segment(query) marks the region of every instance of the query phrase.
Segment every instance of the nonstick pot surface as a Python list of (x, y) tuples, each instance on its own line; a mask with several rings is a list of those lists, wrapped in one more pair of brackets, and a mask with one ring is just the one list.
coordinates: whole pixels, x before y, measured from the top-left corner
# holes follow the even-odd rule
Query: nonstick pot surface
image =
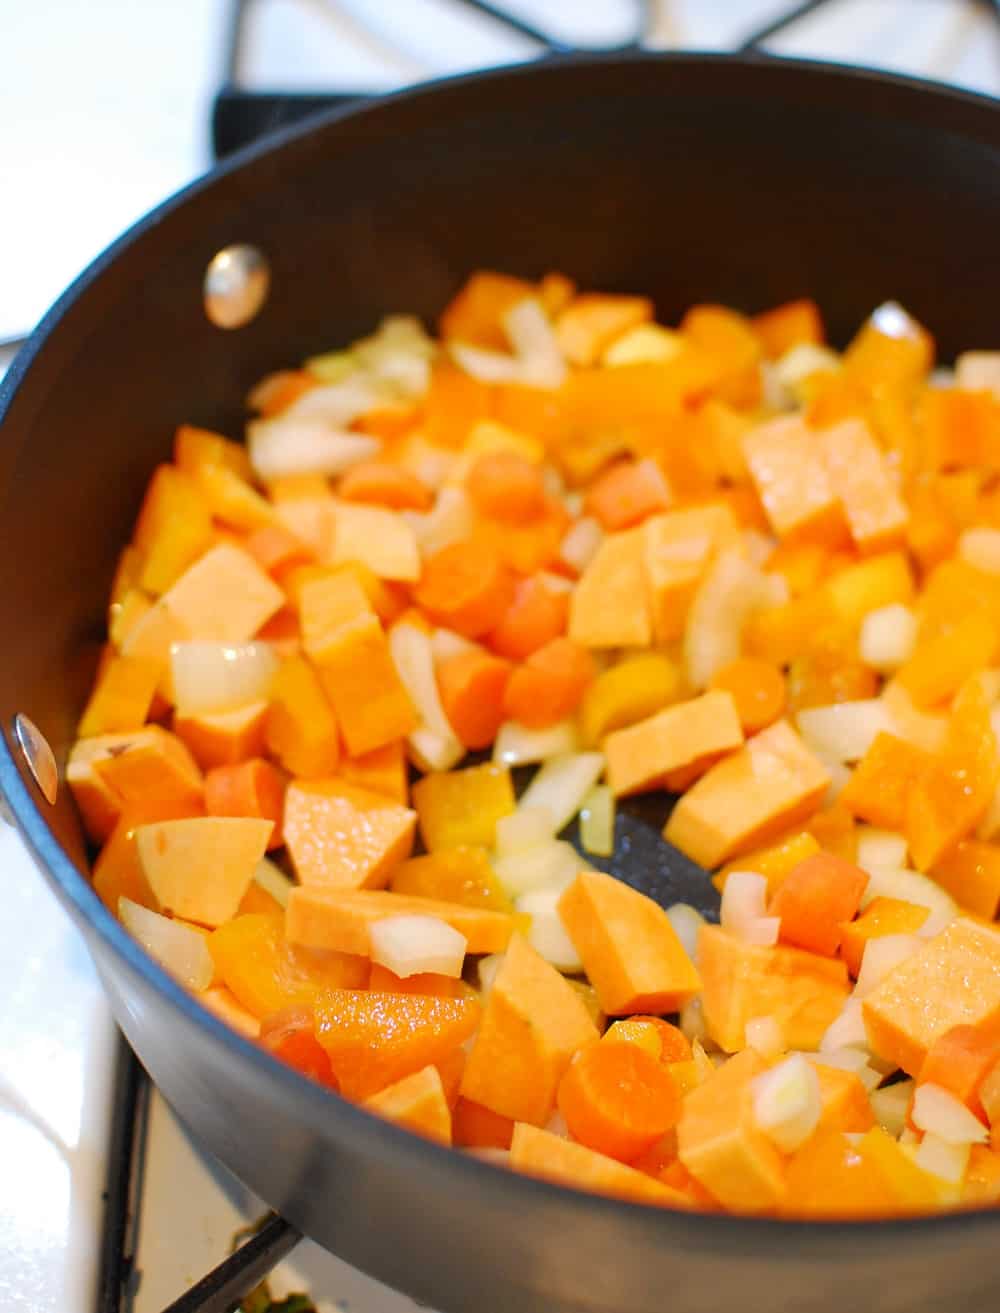
[[(0, 783), (41, 866), (85, 935), (123, 1029), (163, 1092), (201, 1141), (273, 1206), (337, 1254), (444, 1311), (715, 1313), (721, 1307), (812, 1313), (857, 1306), (876, 1313), (988, 1307), (1000, 1219), (984, 1213), (905, 1223), (824, 1226), (666, 1213), (582, 1195), (514, 1176), (422, 1142), (324, 1094), (215, 1022), (147, 959), (101, 906), (86, 882), (87, 858), (67, 789), (50, 810), (23, 771), (9, 732), (15, 712), (28, 713), (64, 760), (100, 645), (110, 576), (153, 465), (168, 456), (174, 426), (187, 421), (239, 434), (246, 389), (264, 373), (367, 332), (384, 312), (404, 309), (432, 319), (471, 268), (491, 266), (530, 276), (561, 268), (589, 287), (650, 293), (667, 323), (693, 301), (715, 300), (753, 310), (808, 293), (823, 305), (833, 340), (844, 341), (877, 302), (895, 297), (935, 331), (944, 360), (963, 347), (999, 347), (997, 236), (1000, 231), (1000, 107), (974, 97), (833, 67), (711, 56), (632, 56), (557, 63), (436, 84), (327, 120), (244, 154), (143, 221), (89, 271), (54, 309), (0, 387), (0, 617), (6, 644), (0, 675)], [(201, 278), (211, 256), (235, 240), (256, 243), (272, 262), (272, 294), (257, 320), (233, 334), (212, 328), (201, 313)], [(628, 823), (630, 850), (616, 869), (641, 887), (672, 897), (701, 890), (642, 818)]]

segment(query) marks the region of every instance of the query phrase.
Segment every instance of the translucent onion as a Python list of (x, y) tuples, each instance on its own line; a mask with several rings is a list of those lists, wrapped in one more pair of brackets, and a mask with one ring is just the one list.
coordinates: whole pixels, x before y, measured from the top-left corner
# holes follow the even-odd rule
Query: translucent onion
[(486, 996), (492, 988), (497, 975), (503, 963), (506, 954), (497, 954), (486, 955), (479, 960), (477, 971), (480, 991)]
[(877, 897), (886, 897), (910, 902), (927, 908), (929, 913), (926, 922), (915, 932), (921, 939), (931, 938), (943, 931), (959, 913), (958, 905), (944, 889), (934, 881), (919, 873), (901, 868), (875, 868), (869, 872), (869, 881), (863, 894), (860, 905), (862, 911)]
[(251, 463), (257, 476), (267, 483), (288, 476), (308, 474), (338, 476), (357, 464), (372, 458), (382, 449), (380, 440), (367, 435), (332, 428), (321, 419), (295, 416), (285, 412), (275, 418), (250, 421), (247, 426), (247, 442)]
[(702, 926), (706, 924), (705, 918), (693, 907), (685, 903), (677, 903), (667, 908), (666, 914), (686, 953), (693, 962), (697, 962), (699, 934)]
[(837, 371), (840, 366), (840, 360), (837, 354), (828, 348), (810, 343), (803, 343), (790, 348), (775, 362), (774, 371), (778, 383), (802, 401), (801, 386), (809, 376), (818, 371)]
[(819, 1080), (814, 1067), (800, 1055), (792, 1055), (768, 1071), (755, 1078), (751, 1085), (753, 1118), (758, 1128), (783, 1152), (790, 1153), (798, 1149), (818, 1126), (822, 1108)]
[(521, 362), (515, 357), (462, 342), (449, 342), (448, 350), (456, 364), (466, 373), (482, 382), (496, 384), (521, 382)]
[(743, 627), (754, 612), (764, 607), (779, 605), (787, 598), (787, 583), (781, 575), (766, 575), (749, 561), (740, 549), (731, 548), (721, 552), (707, 570), (691, 602), (684, 635), (684, 655), (687, 678), (694, 689), (705, 689), (718, 670), (741, 656)]
[(604, 755), (599, 752), (587, 752), (554, 757), (546, 761), (535, 775), (520, 801), (519, 808), (545, 807), (553, 815), (553, 833), (559, 833), (578, 812), (585, 798), (604, 770)]
[(287, 906), (290, 891), (294, 887), (293, 883), (275, 863), (264, 856), (254, 869), (253, 879), (256, 884), (272, 897), (283, 907)]
[(580, 841), (585, 852), (600, 856), (611, 856), (614, 850), (615, 818), (615, 797), (608, 786), (599, 785), (592, 788), (585, 797), (580, 812)]
[(531, 729), (513, 721), (503, 722), (494, 741), (493, 760), (499, 765), (514, 766), (541, 763), (553, 757), (574, 753), (578, 746), (578, 736), (575, 721), (571, 719), (543, 729)]
[(415, 625), (401, 623), (393, 626), (389, 633), (390, 652), (401, 680), (422, 722), (421, 726), (408, 737), (409, 748), (420, 770), (450, 770), (464, 755), (464, 748), (452, 730), (441, 704), (435, 673), (433, 655), (429, 636)]
[(886, 830), (866, 825), (857, 826), (857, 838), (856, 861), (858, 866), (867, 871), (874, 867), (904, 867), (907, 859), (907, 841), (902, 835)]
[(785, 1051), (785, 1041), (780, 1025), (773, 1017), (766, 1016), (753, 1018), (747, 1021), (745, 1027), (745, 1046), (753, 1049), (762, 1056), (769, 1059), (779, 1057)]
[(704, 1040), (707, 1036), (707, 1030), (704, 1018), (703, 1005), (700, 996), (696, 996), (682, 1007), (679, 1014), (679, 1027), (693, 1046), (695, 1042)]
[(280, 663), (272, 647), (266, 641), (234, 645), (204, 639), (172, 644), (170, 658), (173, 695), (178, 711), (187, 716), (234, 710), (250, 703), (267, 699), (272, 681)]
[(877, 735), (883, 732), (892, 732), (895, 724), (881, 699), (868, 699), (803, 709), (797, 713), (797, 725), (804, 741), (816, 754), (825, 760), (847, 763), (859, 761), (866, 753)]
[(824, 1033), (819, 1045), (819, 1054), (834, 1053), (848, 1046), (867, 1050), (868, 1044), (867, 1034), (864, 1024), (861, 999), (848, 998), (841, 1012)]
[(859, 638), (859, 653), (862, 661), (876, 670), (886, 674), (893, 673), (907, 661), (912, 654), (916, 643), (918, 624), (914, 611), (902, 604), (897, 603), (876, 609), (867, 613), (862, 620)]
[(528, 941), (543, 958), (559, 970), (567, 972), (580, 972), (584, 967), (575, 946), (567, 933), (558, 911), (558, 903), (564, 891), (561, 887), (549, 887), (532, 890), (518, 897), (515, 902), (516, 911), (531, 918)]
[(987, 527), (966, 528), (961, 534), (958, 541), (958, 553), (967, 563), (984, 572), (993, 574), (1000, 573), (1000, 530)]
[(520, 379), (526, 385), (538, 388), (558, 388), (566, 380), (567, 368), (550, 321), (541, 304), (536, 298), (528, 297), (510, 307), (502, 317), (503, 326), (520, 361)]
[(723, 929), (745, 942), (768, 946), (776, 944), (780, 925), (780, 919), (766, 916), (767, 879), (755, 872), (743, 871), (733, 871), (728, 875), (722, 897), (720, 920)]
[(914, 1154), (914, 1160), (917, 1166), (950, 1185), (959, 1186), (964, 1180), (968, 1167), (971, 1150), (971, 1143), (953, 1143), (933, 1134), (926, 1134)]
[(873, 1090), (869, 1095), (869, 1101), (878, 1124), (889, 1134), (898, 1138), (904, 1129), (915, 1085), (914, 1080), (906, 1079), (885, 1087)]
[(439, 628), (434, 630), (430, 637), (432, 656), (436, 664), (470, 652), (482, 651), (480, 645), (462, 635), (445, 628)]
[(420, 915), (404, 915), (384, 918), (373, 923), (369, 930), (371, 961), (385, 967), (401, 978), (426, 972), (457, 978), (461, 976), (467, 944), (465, 936), (439, 918)]
[(495, 851), (497, 856), (504, 857), (523, 852), (551, 841), (553, 822), (551, 814), (546, 808), (518, 808), (512, 813), (498, 820), (495, 829)]
[(565, 841), (550, 839), (523, 851), (493, 858), (494, 873), (508, 895), (515, 898), (530, 891), (543, 888), (565, 889), (587, 865), (572, 845)]
[(942, 747), (948, 721), (945, 716), (925, 713), (916, 708), (905, 689), (897, 681), (892, 681), (883, 689), (882, 700), (891, 714), (894, 724), (891, 732), (908, 742), (933, 754), (938, 752)]
[(855, 998), (862, 999), (872, 992), (890, 973), (923, 947), (923, 941), (915, 934), (894, 934), (870, 939), (864, 949), (860, 968), (854, 992)]
[(426, 512), (408, 510), (400, 513), (414, 532), (421, 554), (425, 558), (456, 542), (468, 539), (473, 527), (473, 513), (464, 489), (452, 484), (447, 484), (439, 490), (434, 508)]
[(950, 1144), (965, 1145), (984, 1143), (989, 1139), (989, 1130), (951, 1091), (931, 1082), (916, 1085), (910, 1119), (918, 1129), (931, 1134)]
[(594, 557), (603, 540), (604, 532), (596, 519), (586, 516), (576, 520), (564, 537), (560, 545), (559, 552), (560, 559), (580, 576)]
[(214, 975), (214, 964), (207, 945), (207, 938), (193, 929), (150, 910), (123, 896), (119, 898), (118, 917), (129, 932), (151, 956), (182, 984), (194, 991), (204, 991), (210, 984)]
[(974, 391), (992, 391), (995, 397), (1000, 401), (1000, 351), (971, 351), (960, 354), (956, 360), (956, 382), (959, 389)]

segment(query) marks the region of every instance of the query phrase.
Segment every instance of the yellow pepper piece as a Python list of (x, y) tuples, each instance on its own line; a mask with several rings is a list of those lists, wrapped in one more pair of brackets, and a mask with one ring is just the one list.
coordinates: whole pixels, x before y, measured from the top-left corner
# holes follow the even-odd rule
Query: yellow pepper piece
[(749, 871), (764, 875), (767, 880), (767, 893), (770, 898), (794, 867), (807, 858), (820, 852), (822, 847), (812, 834), (803, 831), (786, 837), (777, 843), (757, 850), (726, 864), (711, 880), (716, 888), (722, 893), (729, 874), (734, 870)]
[(396, 866), (388, 887), (395, 893), (418, 896), (475, 907), (512, 912), (512, 905), (494, 873), (485, 848), (462, 846), (409, 859)]
[(597, 746), (610, 731), (633, 725), (678, 700), (681, 690), (681, 679), (678, 666), (668, 657), (657, 652), (628, 658), (602, 673), (590, 686), (585, 695), (580, 712), (581, 737), (585, 746)]
[(491, 847), (494, 841), (496, 821), (514, 811), (516, 804), (510, 770), (490, 763), (458, 771), (427, 774), (412, 787), (412, 802), (417, 811), (421, 835), (429, 852), (464, 846)]

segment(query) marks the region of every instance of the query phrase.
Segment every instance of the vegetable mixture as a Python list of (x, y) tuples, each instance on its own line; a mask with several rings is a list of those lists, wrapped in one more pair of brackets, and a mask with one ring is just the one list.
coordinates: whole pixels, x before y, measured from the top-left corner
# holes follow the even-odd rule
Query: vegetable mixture
[[(443, 311), (434, 340), (414, 318), (389, 317), (372, 337), (265, 378), (251, 393), (245, 445), (193, 426), (178, 429), (173, 460), (156, 469), (112, 586), (107, 645), (66, 771), (96, 855), (95, 890), (147, 950), (228, 1024), (310, 1078), (417, 1133), (564, 1184), (658, 1206), (792, 1217), (885, 1216), (1000, 1203), (1000, 438), (1000, 352), (971, 352), (936, 370), (930, 333), (895, 303), (880, 305), (843, 353), (826, 346), (818, 307), (804, 299), (753, 316), (698, 304), (667, 329), (644, 296), (581, 293), (561, 274), (534, 283), (480, 271)], [(666, 909), (596, 867), (613, 852), (618, 800), (648, 792), (678, 795), (663, 833), (722, 892), (720, 925), (682, 904)], [(560, 833), (575, 819), (586, 860)]]

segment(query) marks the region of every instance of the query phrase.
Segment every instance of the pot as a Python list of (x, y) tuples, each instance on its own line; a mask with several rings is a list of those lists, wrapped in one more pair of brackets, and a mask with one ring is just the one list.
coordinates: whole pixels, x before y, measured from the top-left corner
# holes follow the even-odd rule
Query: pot
[[(40, 868), (84, 935), (123, 1031), (163, 1093), (195, 1136), (276, 1210), (343, 1259), (445, 1312), (475, 1307), (481, 1313), (705, 1313), (727, 1306), (768, 1312), (825, 1313), (857, 1306), (879, 1312), (986, 1308), (994, 1297), (1000, 1216), (988, 1212), (868, 1224), (797, 1223), (665, 1212), (594, 1197), (520, 1177), (408, 1135), (300, 1078), (209, 1015), (146, 956), (102, 906), (87, 882), (88, 854), (67, 788), (50, 807), (36, 786), (14, 739), (13, 716), (26, 712), (64, 763), (102, 639), (110, 577), (154, 464), (168, 457), (174, 426), (187, 421), (238, 435), (245, 392), (264, 372), (367, 333), (384, 312), (404, 309), (432, 319), (472, 268), (489, 266), (533, 276), (558, 267), (592, 288), (649, 292), (666, 323), (694, 301), (717, 301), (754, 309), (809, 293), (823, 306), (832, 340), (843, 342), (877, 303), (892, 296), (935, 331), (943, 360), (965, 346), (1000, 347), (1000, 105), (956, 91), (832, 66), (725, 56), (636, 54), (551, 62), (429, 85), (325, 118), (240, 154), (138, 223), (80, 278), (48, 315), (0, 387), (0, 623), (6, 644), (0, 675), (0, 786)], [(259, 315), (237, 332), (216, 329), (202, 313), (202, 278), (211, 258), (233, 242), (253, 243), (271, 263), (271, 293)]]

